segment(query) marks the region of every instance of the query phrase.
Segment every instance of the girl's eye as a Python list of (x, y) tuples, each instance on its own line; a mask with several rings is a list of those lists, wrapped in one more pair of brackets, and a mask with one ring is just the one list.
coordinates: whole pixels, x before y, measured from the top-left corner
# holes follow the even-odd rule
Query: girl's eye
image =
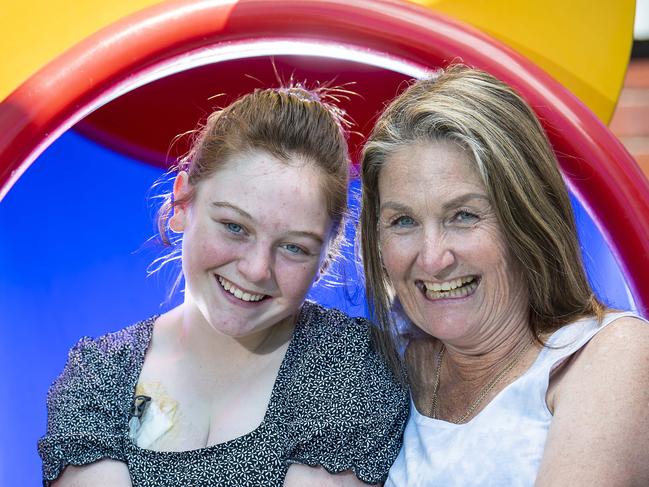
[(392, 226), (401, 227), (410, 227), (414, 225), (415, 225), (415, 220), (412, 218), (408, 216), (400, 216), (398, 217), (393, 219), (391, 223)]
[(461, 210), (454, 215), (453, 220), (459, 223), (464, 224), (470, 224), (474, 223), (478, 220), (478, 216), (465, 210)]
[(292, 254), (299, 255), (306, 255), (307, 253), (304, 249), (297, 245), (293, 244), (284, 244), (283, 246), (286, 250)]
[(234, 234), (240, 234), (244, 232), (244, 230), (242, 226), (235, 223), (230, 222), (226, 222), (225, 225), (226, 229), (230, 232)]

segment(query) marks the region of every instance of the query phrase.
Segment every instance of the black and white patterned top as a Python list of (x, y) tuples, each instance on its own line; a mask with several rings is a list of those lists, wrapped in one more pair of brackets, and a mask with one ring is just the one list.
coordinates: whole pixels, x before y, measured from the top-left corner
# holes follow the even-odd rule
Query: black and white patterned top
[(110, 458), (126, 462), (134, 486), (281, 486), (291, 463), (323, 466), (329, 472), (336, 473), (351, 469), (361, 481), (372, 484), (384, 481), (401, 445), (403, 428), (409, 409), (408, 394), (395, 380), (388, 368), (372, 348), (368, 322), (307, 302), (303, 307), (290, 344), (280, 368), (263, 421), (254, 431), (232, 440), (197, 450), (174, 452), (153, 451), (137, 447), (129, 437), (129, 415), (145, 354), (151, 338), (155, 317), (97, 339), (84, 338), (70, 351), (67, 365), (50, 389), (48, 396), (48, 432), (37, 444), (43, 462), (43, 481), (45, 486), (58, 477), (66, 465), (84, 465), (103, 458)]

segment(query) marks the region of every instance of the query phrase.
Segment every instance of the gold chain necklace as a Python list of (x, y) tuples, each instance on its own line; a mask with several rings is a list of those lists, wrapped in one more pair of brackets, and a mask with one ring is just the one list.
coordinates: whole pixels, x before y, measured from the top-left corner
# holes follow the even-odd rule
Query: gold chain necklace
[[(467, 410), (460, 418), (450, 420), (450, 422), (459, 424), (465, 422), (482, 402), (489, 393), (513, 368), (517, 364), (532, 342), (530, 340), (523, 349), (516, 354), (506, 366), (485, 385), (476, 399)], [(431, 418), (438, 419), (438, 412), (439, 404), (438, 393), (440, 385), (442, 360), (446, 349), (442, 343), (440, 350), (437, 355), (437, 359), (436, 372), (431, 402)]]

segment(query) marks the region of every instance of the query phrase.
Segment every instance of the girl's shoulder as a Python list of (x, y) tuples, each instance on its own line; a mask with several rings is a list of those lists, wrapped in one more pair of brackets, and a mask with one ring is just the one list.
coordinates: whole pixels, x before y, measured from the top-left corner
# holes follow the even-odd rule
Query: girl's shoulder
[(48, 418), (47, 434), (38, 441), (38, 449), (43, 461), (43, 474), (45, 482), (55, 480), (67, 464), (84, 465), (101, 458), (110, 458), (125, 461), (124, 440), (127, 434), (130, 401), (143, 358), (147, 348), (156, 316), (119, 330), (96, 338), (84, 337), (69, 351), (66, 365), (49, 389), (47, 398)]
[(302, 308), (294, 334), (292, 348), (307, 361), (314, 361), (314, 365), (319, 366), (327, 365), (329, 369), (342, 371), (346, 369), (347, 374), (351, 368), (369, 367), (367, 362), (376, 362), (370, 367), (382, 367), (382, 362), (376, 353), (372, 337), (372, 323), (362, 317), (352, 317), (337, 309), (327, 308), (319, 304), (307, 301)]
[(151, 338), (153, 327), (156, 317), (154, 316), (117, 331), (93, 338), (87, 336), (82, 338), (69, 350), (65, 367), (50, 387), (47, 400), (51, 403), (57, 402), (62, 398), (99, 394), (99, 390), (108, 395), (118, 395), (120, 389), (129, 385), (139, 373)]
[(93, 363), (130, 361), (134, 355), (144, 355), (150, 342), (156, 315), (121, 329), (95, 338), (86, 336), (81, 338), (68, 354), (68, 362), (80, 360), (88, 364)]
[(296, 331), (313, 340), (318, 340), (329, 341), (332, 343), (338, 343), (342, 337), (348, 338), (354, 338), (363, 341), (370, 339), (372, 324), (364, 318), (358, 317), (352, 317), (341, 311), (335, 308), (329, 308), (311, 301), (306, 301), (303, 305), (299, 315)]
[(403, 384), (396, 380), (390, 369), (374, 348), (371, 330), (373, 325), (365, 319), (350, 317), (336, 309), (329, 309), (313, 303), (305, 303), (290, 347), (288, 361), (291, 372), (282, 376), (287, 378), (281, 403), (284, 419), (298, 447), (294, 452), (291, 461), (313, 466), (323, 466), (328, 472), (354, 471), (357, 477), (367, 483), (374, 484), (384, 481), (389, 468), (398, 454), (403, 430), (409, 409), (408, 393)]
[(292, 357), (298, 376), (307, 382), (313, 377), (335, 384), (339, 390), (343, 390), (355, 396), (378, 395), (391, 398), (390, 403), (401, 403), (407, 396), (404, 385), (397, 380), (380, 354), (376, 351), (372, 332), (373, 324), (364, 318), (350, 316), (336, 309), (326, 308), (316, 303), (306, 302), (298, 322), (291, 347)]

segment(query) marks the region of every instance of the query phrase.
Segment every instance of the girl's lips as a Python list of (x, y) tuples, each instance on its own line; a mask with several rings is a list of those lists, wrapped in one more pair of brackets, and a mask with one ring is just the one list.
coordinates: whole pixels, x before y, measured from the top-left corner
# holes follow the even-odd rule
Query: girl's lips
[(225, 290), (236, 297), (245, 301), (250, 301), (254, 302), (259, 301), (265, 297), (265, 294), (258, 294), (239, 287), (232, 282), (226, 279), (222, 276), (216, 275), (219, 282)]
[(228, 300), (240, 306), (251, 307), (255, 307), (271, 298), (269, 295), (253, 294), (238, 287), (231, 282), (219, 275), (215, 275), (218, 286)]

